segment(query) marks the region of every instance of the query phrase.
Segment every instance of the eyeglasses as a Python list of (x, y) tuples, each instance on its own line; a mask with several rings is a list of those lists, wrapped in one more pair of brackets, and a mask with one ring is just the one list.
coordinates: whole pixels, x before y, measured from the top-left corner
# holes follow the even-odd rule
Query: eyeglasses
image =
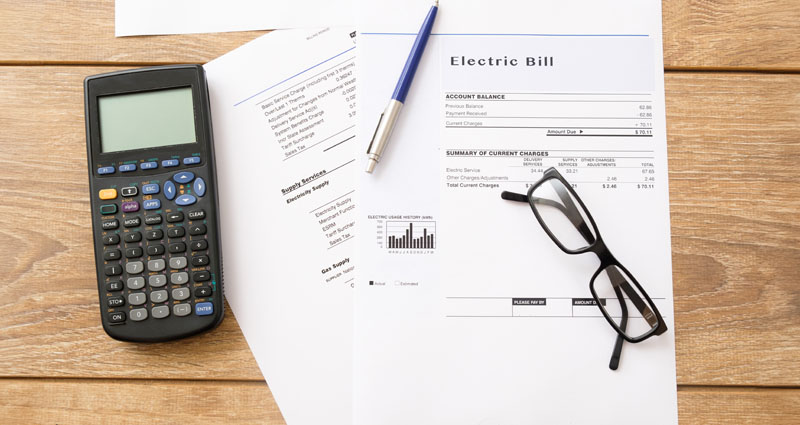
[(505, 191), (501, 195), (502, 199), (528, 203), (539, 223), (557, 246), (567, 254), (579, 254), (591, 252), (597, 255), (601, 263), (598, 269), (591, 278), (589, 287), (595, 302), (605, 318), (618, 334), (609, 365), (609, 369), (616, 370), (619, 364), (623, 340), (633, 343), (641, 342), (655, 335), (662, 335), (667, 329), (666, 324), (652, 300), (633, 276), (611, 253), (600, 235), (594, 220), (584, 204), (572, 187), (555, 168), (550, 168), (544, 172), (543, 178), (529, 188), (527, 195)]

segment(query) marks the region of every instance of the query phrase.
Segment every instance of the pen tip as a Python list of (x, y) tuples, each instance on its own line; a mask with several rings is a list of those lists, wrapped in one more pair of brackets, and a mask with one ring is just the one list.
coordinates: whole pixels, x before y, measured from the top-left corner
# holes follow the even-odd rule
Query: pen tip
[(439, 6), (439, 2), (438, 0), (434, 0), (434, 6), (438, 7)]
[(375, 167), (377, 163), (378, 162), (371, 158), (368, 161), (367, 167), (365, 171), (371, 174), (374, 170)]

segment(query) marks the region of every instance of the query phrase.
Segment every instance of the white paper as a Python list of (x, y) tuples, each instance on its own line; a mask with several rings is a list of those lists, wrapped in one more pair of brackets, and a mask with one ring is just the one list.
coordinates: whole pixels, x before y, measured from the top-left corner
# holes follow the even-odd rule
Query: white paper
[(297, 0), (291, 1), (269, 0), (115, 0), (115, 36), (124, 36), (221, 32), (291, 28), (305, 28), (335, 26), (352, 26), (354, 21), (351, 0)]
[(224, 255), (226, 298), (288, 424), (350, 424), (352, 411), (352, 286), (354, 279), (353, 237), (354, 233), (355, 100), (354, 43), (350, 30), (332, 28), (320, 30), (291, 30), (271, 32), (205, 65), (210, 94), (219, 185), (222, 246)]
[[(386, 152), (374, 174), (359, 178), (359, 265), (356, 282), (355, 383), (355, 424), (418, 424), (642, 423), (677, 424), (674, 336), (660, 2), (546, 2), (507, 1), (442, 3), (434, 30)], [(589, 281), (599, 264), (594, 254), (566, 255), (548, 238), (527, 205), (500, 199), (503, 189), (524, 193), (552, 165), (571, 181), (591, 212), (608, 247), (636, 277), (656, 303), (670, 330), (640, 343), (624, 345), (619, 370), (611, 371), (608, 366), (616, 335), (596, 306), (581, 305), (580, 298), (590, 298)], [(360, 145), (366, 146), (398, 76), (429, 2), (359, 1)], [(433, 249), (387, 249), (388, 236), (402, 237), (412, 223), (414, 237), (434, 233)], [(539, 57), (552, 58), (552, 65), (542, 66)], [(516, 67), (504, 59), (518, 59)], [(528, 56), (536, 65), (527, 67)]]

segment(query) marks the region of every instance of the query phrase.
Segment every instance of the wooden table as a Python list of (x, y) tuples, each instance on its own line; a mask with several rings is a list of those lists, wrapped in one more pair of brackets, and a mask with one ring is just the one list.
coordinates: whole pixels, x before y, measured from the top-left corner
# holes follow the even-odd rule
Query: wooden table
[[(36, 1), (0, 0), (0, 335), (0, 423), (177, 423), (195, 421), (234, 423), (283, 423), (282, 417), (232, 314), (213, 333), (171, 343), (144, 345), (117, 342), (105, 336), (100, 325), (90, 230), (82, 82), (84, 76), (125, 68), (161, 64), (206, 62), (262, 34), (257, 32), (159, 37), (114, 38), (113, 0)], [(685, 424), (800, 423), (800, 164), (800, 5), (797, 0), (674, 0), (663, 3), (664, 45), (676, 323), (679, 420)], [(118, 400), (130, 407), (126, 412), (116, 408)]]

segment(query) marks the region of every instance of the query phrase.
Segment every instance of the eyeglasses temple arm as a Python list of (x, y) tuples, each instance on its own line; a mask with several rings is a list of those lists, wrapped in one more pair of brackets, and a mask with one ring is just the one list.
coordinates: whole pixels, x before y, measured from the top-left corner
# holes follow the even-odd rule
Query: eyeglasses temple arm
[[(609, 368), (612, 370), (617, 370), (620, 360), (622, 347), (624, 342), (624, 339), (621, 334), (618, 334), (609, 364)], [(624, 301), (624, 297), (617, 284), (613, 284), (614, 290), (617, 297), (620, 302), (622, 317), (620, 324), (620, 329), (624, 332), (627, 326), (628, 316), (627, 307)]]
[(611, 279), (615, 287), (619, 286), (628, 296), (637, 309), (650, 326), (660, 326), (658, 335), (666, 331), (666, 327), (663, 323), (663, 319), (659, 319), (653, 311), (649, 308), (647, 304), (638, 294), (628, 282), (615, 267), (608, 267), (606, 271)]

